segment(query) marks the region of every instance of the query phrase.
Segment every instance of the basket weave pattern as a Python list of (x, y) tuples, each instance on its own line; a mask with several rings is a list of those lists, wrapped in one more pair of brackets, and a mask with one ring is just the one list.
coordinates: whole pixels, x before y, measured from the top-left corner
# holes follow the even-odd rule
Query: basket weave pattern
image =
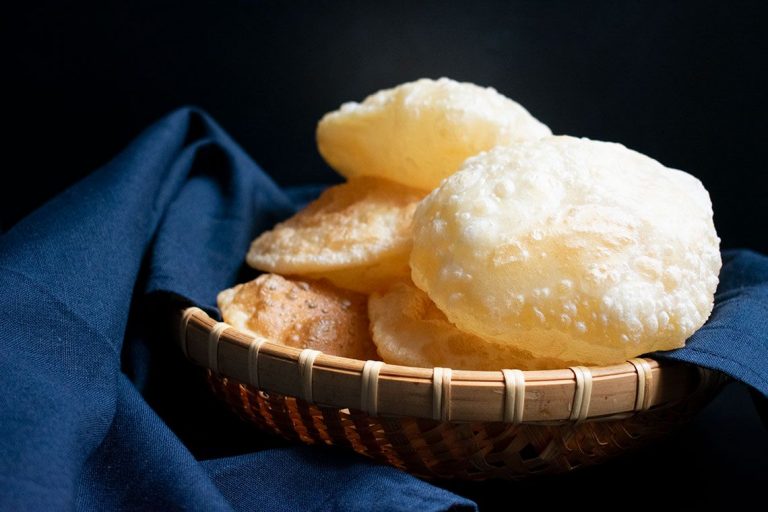
[[(720, 388), (724, 380), (719, 374), (686, 365), (663, 363), (648, 359), (613, 366), (528, 372), (480, 372), (405, 367), (341, 358), (279, 345), (246, 334), (214, 320), (196, 307), (182, 314), (179, 339), (187, 358), (208, 369), (208, 380), (212, 388), (239, 416), (265, 430), (297, 442), (344, 447), (425, 478), (455, 478), (477, 480), (492, 478), (517, 479), (538, 474), (559, 473), (600, 462), (652, 440), (692, 417)], [(376, 367), (375, 379), (371, 381), (370, 368)]]
[(699, 408), (688, 401), (619, 419), (555, 425), (527, 424), (512, 425), (499, 422), (457, 423), (415, 418), (371, 417), (362, 411), (318, 406), (297, 398), (258, 391), (235, 380), (217, 376), (208, 371), (208, 379), (214, 392), (245, 420), (286, 439), (307, 444), (324, 444), (345, 447), (376, 460), (399, 468), (424, 478), (454, 478), (470, 480), (481, 480), (490, 478), (519, 479), (538, 474), (559, 473), (598, 463), (657, 438), (689, 419)]

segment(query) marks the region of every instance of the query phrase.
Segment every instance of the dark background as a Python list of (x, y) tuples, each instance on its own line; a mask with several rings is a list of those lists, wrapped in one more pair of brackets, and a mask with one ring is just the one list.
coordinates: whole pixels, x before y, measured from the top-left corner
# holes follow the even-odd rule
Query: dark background
[(320, 159), (314, 145), (314, 126), (323, 113), (377, 90), (421, 77), (445, 76), (494, 87), (523, 105), (556, 132), (618, 142), (699, 177), (712, 195), (717, 227), (725, 247), (750, 247), (768, 253), (765, 165), (767, 21), (759, 2), (650, 2), (480, 1), (468, 2), (180, 1), (137, 0), (120, 2), (22, 2), (3, 13), (2, 47), (8, 52), (3, 80), (9, 88), (3, 115), (12, 137), (4, 137), (6, 172), (22, 185), (3, 188), (1, 225), (4, 229), (64, 187), (107, 161), (146, 125), (181, 104), (195, 104), (209, 111), (280, 184), (339, 180)]
[[(147, 125), (177, 106), (194, 103), (211, 113), (280, 184), (339, 181), (316, 155), (314, 126), (323, 113), (382, 88), (421, 77), (446, 76), (493, 87), (521, 103), (556, 132), (619, 142), (699, 177), (712, 195), (717, 228), (725, 247), (748, 247), (768, 253), (766, 162), (766, 18), (759, 2), (578, 2), (522, 1), (467, 2), (151, 1), (116, 2), (27, 2), (4, 8), (2, 37), (5, 95), (4, 186), (0, 187), (0, 228), (5, 229), (59, 191), (107, 161)], [(601, 503), (613, 507), (654, 503), (653, 490), (667, 485), (676, 489), (672, 502), (687, 505), (732, 504), (763, 495), (768, 472), (768, 440), (744, 388), (732, 387), (695, 423), (656, 447), (602, 467), (563, 478), (530, 483), (448, 484), (451, 488), (486, 505), (499, 500), (510, 507), (528, 502), (566, 507), (577, 503), (596, 508), (607, 496), (620, 495), (624, 500)], [(162, 396), (152, 403), (198, 456), (217, 456), (250, 448), (241, 442), (253, 433), (212, 404), (218, 426), (185, 423), (180, 411), (164, 410)]]

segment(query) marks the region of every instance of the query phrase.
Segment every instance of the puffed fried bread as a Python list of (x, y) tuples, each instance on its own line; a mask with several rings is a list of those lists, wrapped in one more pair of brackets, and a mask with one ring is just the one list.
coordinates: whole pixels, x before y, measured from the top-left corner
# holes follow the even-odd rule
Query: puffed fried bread
[(316, 136), (319, 152), (329, 165), (345, 177), (375, 176), (427, 191), (432, 190), (443, 179), (457, 170), (466, 158), (500, 144), (510, 144), (551, 135), (549, 128), (537, 120), (522, 106), (493, 89), (443, 78), (438, 80), (422, 79), (375, 93), (360, 103), (346, 102), (340, 109), (325, 115), (318, 124)]
[(375, 348), (370, 338), (366, 296), (346, 290), (338, 289), (329, 283), (305, 280), (292, 280), (273, 274), (263, 274), (254, 280), (220, 292), (217, 298), (218, 306), (225, 322), (242, 331), (259, 335), (275, 343), (302, 349), (311, 348), (328, 354), (359, 359), (378, 359)]
[(371, 177), (361, 177), (325, 190), (318, 199), (284, 222), (277, 224), (273, 229), (262, 234), (252, 242), (246, 260), (249, 265), (259, 270), (287, 275), (294, 275), (317, 279), (324, 278), (341, 287), (365, 293), (381, 288), (396, 279), (407, 278), (410, 272), (408, 262), (412, 241), (411, 222), (416, 206), (425, 193), (393, 182)]
[(540, 357), (553, 357), (599, 365), (619, 362), (646, 352), (678, 348), (711, 314), (721, 261), (709, 195), (696, 177), (665, 167), (655, 160), (617, 144), (562, 136), (497, 148), (467, 160), (460, 171), (447, 179), (420, 204), (414, 219), (414, 245), (411, 257), (412, 278), (459, 329), (485, 339), (507, 343)]
[(575, 361), (565, 361), (554, 358), (539, 358), (508, 343), (500, 343), (460, 331), (434, 304), (425, 293), (409, 282), (398, 282), (386, 291), (374, 293), (369, 297), (368, 308), (373, 341), (381, 357), (388, 363), (421, 367), (443, 367), (472, 370), (497, 370), (503, 368), (514, 368), (528, 370), (554, 369), (580, 364)]

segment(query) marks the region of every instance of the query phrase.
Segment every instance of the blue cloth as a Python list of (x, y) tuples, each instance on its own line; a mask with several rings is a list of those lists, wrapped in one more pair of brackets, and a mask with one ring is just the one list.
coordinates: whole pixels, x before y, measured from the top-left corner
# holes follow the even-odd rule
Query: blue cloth
[[(307, 197), (289, 195), (278, 189), (224, 132), (202, 112), (183, 108), (154, 125), (113, 161), (32, 214), (0, 239), (0, 510), (125, 509), (254, 510), (419, 510), (474, 509), (474, 503), (387, 467), (380, 466), (342, 450), (289, 446), (257, 433), (228, 418), (226, 410), (206, 393), (198, 370), (184, 362), (164, 322), (183, 303), (197, 303), (214, 313), (215, 292), (249, 276), (241, 267), (242, 256), (254, 235), (294, 211), (294, 202)], [(768, 258), (748, 251), (727, 252), (711, 321), (692, 338), (687, 347), (668, 356), (724, 371), (768, 396), (768, 327)]]
[(743, 250), (723, 252), (723, 265), (713, 311), (707, 322), (687, 340), (685, 348), (657, 355), (663, 357), (696, 364), (700, 366), (719, 370), (759, 391), (764, 397), (768, 397), (768, 257), (751, 251)]
[[(202, 376), (182, 361), (169, 336), (151, 336), (165, 325), (157, 320), (185, 300), (213, 308), (216, 292), (240, 279), (242, 257), (252, 236), (294, 211), (290, 200), (210, 118), (194, 109), (181, 109), (152, 126), (115, 159), (29, 216), (0, 237), (0, 510), (115, 510), (119, 509), (192, 510), (419, 510), (474, 509), (474, 503), (391, 468), (377, 465), (353, 454), (320, 448), (278, 446), (241, 456), (258, 433), (239, 434), (243, 444), (207, 454), (198, 434), (216, 423), (204, 393), (195, 387)], [(220, 445), (238, 428), (233, 422), (210, 437)], [(177, 401), (184, 411), (172, 409)]]

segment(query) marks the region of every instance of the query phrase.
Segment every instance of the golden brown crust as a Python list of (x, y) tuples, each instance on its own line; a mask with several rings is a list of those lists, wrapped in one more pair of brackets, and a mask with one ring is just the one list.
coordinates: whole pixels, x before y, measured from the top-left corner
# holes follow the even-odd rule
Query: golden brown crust
[(391, 364), (422, 367), (445, 367), (470, 370), (498, 370), (504, 368), (530, 370), (541, 370), (567, 367), (578, 363), (550, 357), (535, 357), (529, 352), (508, 344), (502, 344), (463, 332), (450, 322), (425, 293), (409, 282), (395, 283), (386, 293), (374, 293), (369, 297), (368, 308), (373, 340), (384, 361)]
[(296, 275), (314, 279), (327, 279), (340, 287), (366, 293), (382, 288), (394, 280), (406, 278), (411, 274), (408, 263), (411, 247), (411, 220), (418, 203), (425, 193), (387, 180), (369, 177), (360, 177), (343, 184), (328, 188), (321, 196), (295, 215), (266, 232), (253, 241), (246, 257), (247, 264), (259, 270), (287, 275)]
[(223, 291), (218, 295), (218, 304), (224, 320), (235, 328), (263, 336), (273, 342), (297, 348), (311, 348), (329, 354), (359, 359), (378, 359), (375, 348), (370, 338), (366, 296), (337, 288), (328, 282), (290, 279), (274, 274), (264, 274), (254, 280)]

